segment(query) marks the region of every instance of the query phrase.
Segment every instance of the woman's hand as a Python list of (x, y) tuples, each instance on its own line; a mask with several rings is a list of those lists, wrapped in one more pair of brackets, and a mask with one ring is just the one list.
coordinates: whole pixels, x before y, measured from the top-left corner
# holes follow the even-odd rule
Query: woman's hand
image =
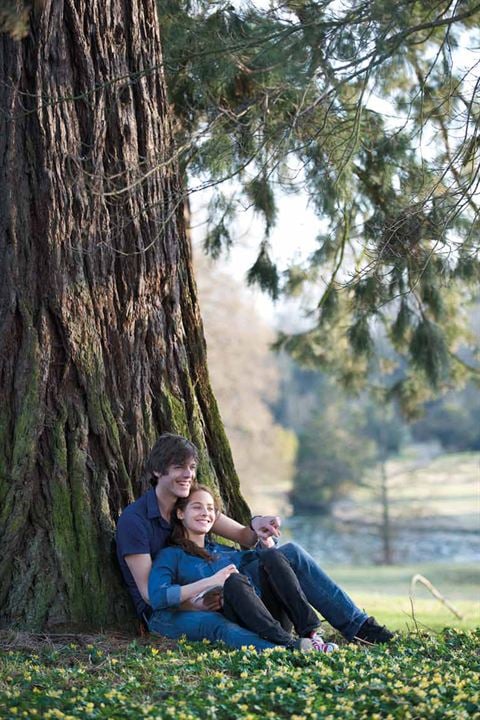
[(231, 564), (220, 570), (211, 577), (212, 585), (218, 585), (223, 587), (224, 584), (228, 578), (232, 573), (237, 573), (238, 571), (237, 567), (233, 564)]

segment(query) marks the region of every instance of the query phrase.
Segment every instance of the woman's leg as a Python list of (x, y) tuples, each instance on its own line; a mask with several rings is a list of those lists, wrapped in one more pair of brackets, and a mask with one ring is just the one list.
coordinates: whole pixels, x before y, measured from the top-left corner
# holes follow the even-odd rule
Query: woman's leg
[(179, 639), (184, 636), (193, 641), (200, 641), (206, 638), (212, 642), (222, 641), (229, 647), (239, 649), (246, 646), (252, 646), (259, 651), (269, 648), (275, 648), (275, 644), (264, 639), (253, 632), (227, 620), (221, 613), (202, 611), (190, 611), (156, 610), (149, 619), (149, 631), (172, 639)]
[(286, 612), (284, 607), (273, 589), (268, 580), (268, 576), (261, 565), (258, 566), (258, 574), (256, 578), (257, 584), (260, 590), (260, 596), (262, 601), (274, 619), (278, 620), (282, 627), (287, 633), (291, 634), (294, 628), (293, 624), (289, 616)]
[(309, 602), (333, 627), (337, 629), (349, 640), (353, 639), (359, 629), (367, 619), (367, 614), (355, 605), (353, 601), (319, 566), (312, 556), (296, 543), (292, 542), (278, 547), (278, 552), (285, 556), (293, 570), (305, 595)]
[(276, 598), (280, 603), (291, 620), (299, 637), (309, 637), (320, 625), (319, 618), (308, 602), (295, 574), (286, 558), (275, 549), (263, 551), (260, 558), (261, 574), (263, 578), (262, 586), (268, 585)]
[(284, 630), (278, 621), (274, 619), (257, 594), (246, 576), (239, 573), (234, 573), (225, 581), (223, 594), (224, 600), (223, 612), (225, 617), (233, 622), (238, 623), (252, 631), (264, 639), (279, 645), (290, 647), (295, 646), (295, 641), (290, 634)]

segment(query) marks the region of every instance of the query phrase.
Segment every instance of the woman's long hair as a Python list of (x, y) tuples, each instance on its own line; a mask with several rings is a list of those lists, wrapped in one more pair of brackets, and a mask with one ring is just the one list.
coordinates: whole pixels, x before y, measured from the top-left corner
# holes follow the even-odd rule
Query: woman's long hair
[(213, 557), (208, 551), (192, 542), (188, 537), (182, 522), (177, 515), (177, 510), (184, 511), (194, 494), (199, 491), (205, 491), (212, 497), (216, 515), (220, 513), (222, 508), (220, 498), (208, 487), (204, 485), (196, 485), (190, 492), (189, 496), (184, 498), (178, 498), (173, 508), (171, 518), (172, 532), (169, 541), (169, 545), (175, 545), (180, 547), (189, 554), (211, 561)]

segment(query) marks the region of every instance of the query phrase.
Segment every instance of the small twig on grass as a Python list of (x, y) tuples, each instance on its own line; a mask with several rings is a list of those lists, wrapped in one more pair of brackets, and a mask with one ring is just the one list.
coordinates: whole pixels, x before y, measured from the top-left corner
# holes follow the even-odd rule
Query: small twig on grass
[(413, 621), (417, 635), (419, 636), (420, 634), (418, 624), (415, 613), (414, 600), (414, 599), (411, 593), (410, 594), (410, 598), (409, 596), (411, 608), (411, 617)]
[(415, 593), (415, 587), (416, 583), (421, 583), (430, 591), (433, 596), (441, 602), (455, 615), (460, 619), (463, 619), (463, 615), (441, 594), (429, 580), (420, 574), (415, 574), (412, 578), (410, 586), (410, 599), (413, 611), (413, 601)]

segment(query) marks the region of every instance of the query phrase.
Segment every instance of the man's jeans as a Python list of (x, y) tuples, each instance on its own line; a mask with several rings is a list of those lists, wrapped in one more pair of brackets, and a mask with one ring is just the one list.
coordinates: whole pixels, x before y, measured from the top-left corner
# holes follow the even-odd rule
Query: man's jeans
[[(312, 557), (296, 543), (288, 543), (277, 548), (288, 560), (298, 579), (301, 587), (310, 604), (334, 627), (340, 631), (346, 639), (351, 640), (368, 616), (356, 606), (348, 595), (331, 579), (324, 573)], [(189, 640), (207, 639), (213, 642), (222, 641), (229, 646), (235, 648), (252, 645), (259, 651), (275, 645), (262, 639), (258, 635), (227, 620), (220, 613), (199, 611), (186, 611), (158, 610), (153, 613), (148, 624), (151, 631), (172, 639), (178, 639), (185, 634)], [(252, 568), (253, 563), (244, 569), (253, 577), (259, 568)], [(253, 561), (258, 564), (258, 560)]]
[(367, 618), (367, 614), (358, 608), (347, 594), (327, 575), (321, 569), (313, 558), (298, 544), (292, 542), (278, 547), (279, 551), (287, 558), (299, 581), (301, 587), (310, 604), (335, 628), (348, 640), (352, 640), (361, 626)]

